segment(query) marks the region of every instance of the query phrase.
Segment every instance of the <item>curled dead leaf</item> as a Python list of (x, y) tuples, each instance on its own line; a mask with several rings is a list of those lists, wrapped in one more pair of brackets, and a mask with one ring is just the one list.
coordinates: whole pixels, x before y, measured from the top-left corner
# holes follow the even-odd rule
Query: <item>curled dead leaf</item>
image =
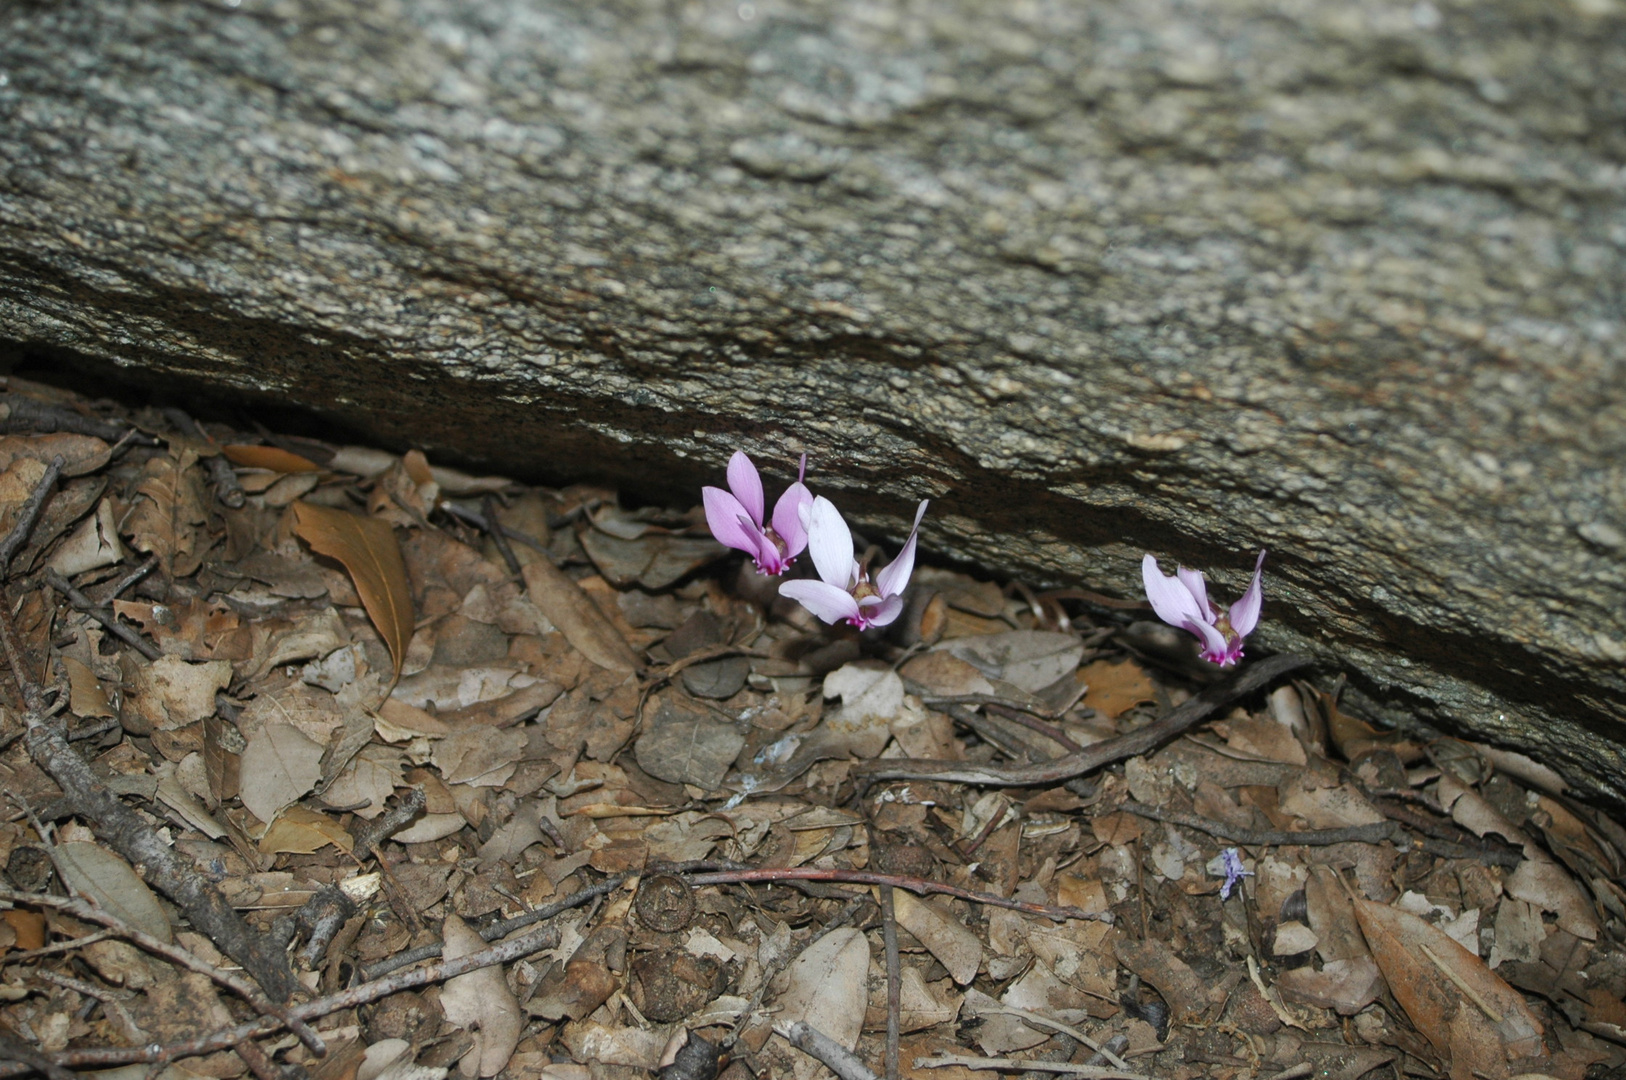
[(300, 455), (275, 446), (259, 445), (228, 445), (221, 448), (221, 453), (234, 464), (246, 468), (263, 469), (281, 473), (303, 473), (320, 471), (319, 465)]
[(525, 565), (523, 574), (529, 596), (546, 618), (563, 633), (567, 641), (593, 663), (613, 671), (634, 672), (639, 666), (637, 657), (620, 633), (582, 588), (546, 559), (539, 559)]
[(367, 613), (390, 650), (396, 680), (400, 676), (414, 624), (412, 594), (401, 550), (392, 527), (386, 522), (304, 502), (295, 502), (296, 531), (316, 552), (338, 560), (350, 574)]

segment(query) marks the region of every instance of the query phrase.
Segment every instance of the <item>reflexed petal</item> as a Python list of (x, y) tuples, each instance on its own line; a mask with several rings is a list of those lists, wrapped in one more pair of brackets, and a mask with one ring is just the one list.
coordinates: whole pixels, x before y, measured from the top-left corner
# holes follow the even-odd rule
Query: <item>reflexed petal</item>
[(1201, 572), (1181, 567), (1177, 568), (1176, 576), (1192, 596), (1207, 622), (1214, 622), (1216, 617), (1207, 596), (1204, 576)]
[(1205, 622), (1188, 621), (1183, 627), (1199, 637), (1205, 643), (1200, 657), (1223, 666), (1236, 661), (1230, 654), (1230, 644), (1217, 628)]
[[(789, 561), (782, 553), (776, 543), (764, 531), (756, 530), (755, 534), (757, 546), (752, 555), (760, 573), (770, 576), (777, 576), (788, 567)], [(749, 531), (755, 528), (742, 518), (741, 526)]]
[(1232, 628), (1239, 637), (1244, 637), (1256, 628), (1262, 608), (1262, 566), (1267, 552), (1262, 549), (1256, 563), (1256, 568), (1250, 585), (1242, 597), (1229, 610), (1229, 620)]
[(813, 500), (808, 523), (808, 549), (819, 576), (823, 581), (844, 592), (852, 581), (853, 545), (850, 530), (833, 504), (826, 497), (820, 496)]
[(765, 498), (759, 473), (744, 451), (736, 451), (730, 459), (727, 470), (729, 488), (745, 509), (751, 521), (760, 527), (764, 521)]
[(825, 582), (807, 579), (784, 582), (779, 589), (780, 595), (796, 601), (822, 621), (833, 624), (843, 619), (857, 618), (861, 612), (857, 601), (843, 589)]
[(902, 611), (904, 605), (902, 597), (893, 595), (882, 599), (867, 597), (860, 605), (859, 623), (861, 627), (879, 627), (888, 625), (894, 621)]
[(909, 538), (896, 559), (875, 576), (875, 585), (883, 597), (892, 597), (901, 593), (907, 585), (914, 566), (916, 550), (918, 528), (930, 500), (921, 500)]
[(813, 497), (805, 485), (799, 482), (789, 486), (776, 503), (772, 521), (773, 529), (785, 544), (787, 557), (794, 557), (806, 549), (808, 541), (807, 529), (802, 522), (803, 509), (811, 506)]
[(1183, 627), (1190, 623), (1200, 623), (1206, 626), (1210, 619), (1210, 613), (1198, 607), (1196, 600), (1181, 581), (1162, 574), (1154, 557), (1148, 553), (1143, 560), (1143, 582), (1148, 600), (1159, 618), (1170, 625)]
[(749, 520), (744, 507), (732, 494), (715, 487), (708, 486), (703, 488), (703, 501), (708, 525), (714, 537), (726, 546), (747, 552), (755, 556), (760, 552), (755, 529), (748, 531), (741, 518)]

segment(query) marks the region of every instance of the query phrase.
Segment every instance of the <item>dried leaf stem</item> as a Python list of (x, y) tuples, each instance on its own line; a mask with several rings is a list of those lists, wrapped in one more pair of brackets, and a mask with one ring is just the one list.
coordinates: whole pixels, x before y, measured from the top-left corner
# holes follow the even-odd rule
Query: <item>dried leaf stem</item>
[(10, 563), (17, 551), (25, 544), (44, 505), (55, 488), (65, 463), (62, 455), (56, 455), (48, 465), (46, 471), (19, 512), (19, 516), (13, 528), (0, 543), (0, 581), (9, 574)]
[(792, 1045), (815, 1058), (828, 1068), (841, 1080), (878, 1080), (875, 1074), (854, 1054), (831, 1037), (803, 1022), (796, 1022), (777, 1032)]
[(892, 886), (881, 886), (878, 890), (883, 932), (887, 986), (887, 1023), (884, 1065), (887, 1080), (897, 1080), (899, 1065), (899, 1044), (901, 1024), (901, 969)]
[(1151, 750), (1204, 720), (1232, 702), (1311, 662), (1308, 656), (1284, 653), (1249, 664), (1229, 679), (1209, 687), (1148, 726), (1043, 763), (1005, 767), (947, 760), (915, 759), (874, 760), (855, 764), (851, 772), (860, 785), (885, 780), (930, 780), (981, 785), (1029, 787), (1051, 785)]
[[(449, 979), (467, 972), (515, 960), (557, 944), (560, 931), (547, 925), (503, 943), (456, 959), (396, 973), (312, 1001), (287, 1007), (286, 1017), (303, 1022), (375, 1001), (402, 991)], [(107, 1067), (136, 1063), (154, 1064), (236, 1048), (241, 1041), (267, 1035), (284, 1025), (281, 1017), (263, 1016), (257, 1020), (165, 1046), (148, 1046), (68, 1051), (48, 1056), (47, 1060), (63, 1068)], [(26, 1072), (34, 1066), (0, 1061), (0, 1080)]]
[(794, 868), (744, 869), (683, 875), (691, 886), (804, 881), (886, 886), (901, 888), (918, 895), (946, 895), (985, 905), (1006, 908), (1055, 920), (1076, 919), (1112, 922), (1111, 913), (1088, 913), (1076, 907), (1042, 905), (1017, 901), (989, 893), (976, 892), (922, 878), (865, 871), (798, 867)]
[(1376, 843), (1392, 841), (1405, 846), (1410, 840), (1397, 823), (1387, 821), (1364, 825), (1325, 829), (1297, 831), (1263, 830), (1236, 827), (1211, 819), (1175, 810), (1162, 809), (1127, 800), (1119, 809), (1143, 818), (1189, 827), (1234, 843), (1253, 846), (1279, 846), (1288, 845), (1327, 846), (1349, 842)]
[(110, 632), (150, 661), (157, 661), (162, 654), (158, 647), (147, 641), (134, 629), (121, 621), (108, 609), (93, 601), (54, 570), (47, 569), (44, 575), (48, 583), (66, 598), (76, 610), (93, 618)]

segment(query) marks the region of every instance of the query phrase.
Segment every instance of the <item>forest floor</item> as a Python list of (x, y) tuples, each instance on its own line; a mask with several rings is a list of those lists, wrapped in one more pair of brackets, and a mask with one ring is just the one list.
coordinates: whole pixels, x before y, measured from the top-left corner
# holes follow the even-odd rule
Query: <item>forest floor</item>
[(823, 625), (710, 537), (701, 509), (629, 508), (602, 487), (538, 488), (431, 467), (420, 454), (325, 444), (103, 401), (12, 378), (0, 396), (0, 646), (0, 868), (0, 1076), (116, 1068), (115, 1077), (402, 1080), (478, 1077), (798, 1078), (1062, 1076), (1236, 1080), (1626, 1076), (1626, 832), (1530, 759), (1455, 739), (1379, 729), (1339, 709), (1337, 675), (1280, 655), (1221, 669), (1196, 660), (1196, 641), (1150, 621), (1135, 581), (1045, 593), (919, 562), (899, 620), (866, 633)]

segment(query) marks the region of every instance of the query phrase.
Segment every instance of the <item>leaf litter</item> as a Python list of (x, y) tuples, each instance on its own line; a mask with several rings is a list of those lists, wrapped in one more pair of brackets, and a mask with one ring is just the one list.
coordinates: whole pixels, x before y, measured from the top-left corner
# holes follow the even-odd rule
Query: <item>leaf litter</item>
[[(1385, 730), (1343, 710), (1335, 671), (1295, 680), (1282, 657), (1253, 691), (1195, 658), (1198, 646), (1115, 598), (1073, 590), (1041, 593), (923, 564), (895, 624), (861, 633), (823, 626), (710, 536), (701, 507), (628, 507), (602, 487), (543, 489), (433, 466), (423, 456), (321, 444), (75, 398), (11, 378), (6, 397), (102, 424), (96, 435), (11, 431), (0, 439), (0, 527), (39, 515), (10, 562), (9, 620), (26, 684), (6, 680), (0, 761), (12, 807), (1, 827), (0, 1019), (11, 1031), (0, 1073), (127, 1066), (170, 1076), (420, 1080), (448, 1077), (821, 1076), (991, 1077), (1004, 1074), (1294, 1080), (1301, 1077), (1602, 1078), (1626, 1066), (1626, 831), (1534, 760), (1420, 728)], [(139, 853), (172, 852), (179, 877)]]

